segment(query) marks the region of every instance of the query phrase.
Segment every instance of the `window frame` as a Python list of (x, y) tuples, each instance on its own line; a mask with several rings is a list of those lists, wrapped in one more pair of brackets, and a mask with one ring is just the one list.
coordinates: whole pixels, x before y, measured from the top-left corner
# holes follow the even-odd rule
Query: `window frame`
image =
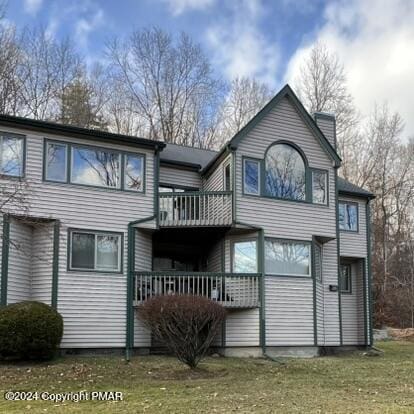
[[(329, 171), (325, 169), (314, 168), (310, 168), (310, 186), (309, 184), (311, 191), (311, 203), (316, 205), (323, 206), (329, 206), (330, 199), (329, 198)], [(324, 173), (326, 178), (326, 202), (324, 203), (315, 202), (314, 199), (314, 184), (313, 177), (315, 172), (318, 173)]]
[[(355, 233), (353, 234), (359, 233), (359, 203), (355, 201), (339, 200), (338, 198), (338, 227), (340, 232), (342, 232)], [(340, 226), (339, 214), (339, 210), (340, 204), (344, 204), (355, 205), (356, 207), (356, 217), (357, 219), (356, 228), (355, 230), (351, 229), (342, 229)]]
[[(265, 237), (264, 248), (264, 272), (265, 276), (278, 277), (288, 277), (297, 278), (312, 279), (314, 278), (313, 265), (313, 252), (312, 254), (313, 246), (313, 242), (308, 240), (289, 239), (270, 237)], [(290, 243), (305, 244), (309, 246), (309, 271), (308, 275), (300, 274), (291, 274), (271, 273), (267, 273), (266, 268), (266, 241), (274, 241), (284, 243)]]
[[(347, 294), (351, 295), (352, 293), (352, 266), (350, 263), (346, 263), (344, 264), (340, 264), (341, 275), (340, 276), (340, 293), (343, 294)], [(350, 289), (344, 290), (343, 285), (343, 272), (342, 274), (343, 268), (349, 269), (349, 273), (347, 274), (349, 282), (348, 284)]]
[[(237, 275), (250, 274), (256, 274), (258, 273), (259, 261), (258, 240), (257, 238), (245, 238), (247, 239), (233, 240), (231, 242), (231, 262), (230, 260), (231, 273), (233, 273)], [(246, 242), (255, 242), (256, 250), (256, 272), (246, 273), (247, 272), (240, 273), (236, 273), (234, 270), (235, 249), (235, 245), (239, 243), (243, 243)]]
[[(87, 144), (44, 138), (43, 153), (43, 181), (58, 184), (63, 184), (77, 186), (94, 188), (103, 190), (128, 192), (136, 194), (146, 194), (146, 169), (147, 165), (146, 160), (146, 154), (141, 152), (122, 151), (122, 150)], [(114, 152), (118, 154), (120, 159), (119, 178), (119, 186), (113, 187), (90, 184), (77, 183), (72, 181), (72, 152), (74, 147), (80, 147), (88, 149)], [(47, 147), (48, 143), (52, 143), (66, 145), (67, 149), (66, 164), (66, 181), (59, 181), (47, 179), (46, 171), (47, 157)], [(138, 157), (142, 157), (143, 163), (143, 183), (142, 190), (137, 190), (125, 188), (125, 178), (124, 180), (126, 157), (128, 155)]]
[[(12, 133), (4, 131), (0, 131), (0, 178), (14, 179), (18, 180), (26, 177), (26, 151), (27, 139), (26, 135)], [(4, 137), (7, 137), (21, 139), (23, 143), (22, 148), (21, 160), (22, 164), (22, 169), (20, 175), (15, 175), (5, 174), (1, 172), (2, 168), (2, 143)]]
[[(124, 234), (125, 233), (119, 232), (107, 231), (91, 229), (68, 228), (67, 237), (67, 271), (72, 272), (104, 273), (105, 274), (123, 274)], [(94, 269), (80, 268), (76, 268), (72, 267), (72, 250), (73, 240), (72, 236), (74, 232), (75, 233), (94, 234)], [(118, 261), (118, 270), (106, 270), (100, 269), (96, 267), (97, 263), (97, 236), (116, 236), (119, 238)]]
[[(252, 196), (256, 197), (260, 197), (262, 192), (261, 190), (262, 188), (262, 160), (252, 157), (242, 156), (242, 190), (244, 195)], [(254, 162), (257, 163), (258, 171), (258, 184), (257, 193), (251, 193), (246, 191), (245, 178), (246, 177), (245, 170), (246, 161)]]
[[(45, 181), (59, 183), (68, 183), (68, 175), (69, 153), (69, 148), (67, 143), (54, 141), (50, 140), (45, 140), (44, 147), (44, 151), (43, 180)], [(48, 168), (47, 169), (48, 161), (48, 144), (52, 144), (64, 146), (66, 150), (65, 159), (65, 180), (54, 180), (47, 178)]]
[[(232, 161), (228, 160), (223, 164), (223, 191), (225, 191), (229, 192), (233, 190), (233, 184), (232, 173), (231, 162)], [(229, 188), (226, 188), (227, 184), (226, 174), (227, 168), (229, 172)]]

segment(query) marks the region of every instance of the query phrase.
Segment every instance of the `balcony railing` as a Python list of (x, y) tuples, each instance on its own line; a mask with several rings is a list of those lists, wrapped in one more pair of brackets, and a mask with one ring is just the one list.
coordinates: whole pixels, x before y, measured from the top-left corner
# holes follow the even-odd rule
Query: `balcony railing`
[(218, 192), (193, 192), (171, 193), (161, 193), (159, 196), (159, 208), (160, 226), (168, 227), (183, 226), (228, 226), (232, 224), (232, 192), (226, 191)]
[(134, 278), (134, 306), (138, 306), (142, 304), (147, 300), (153, 297), (161, 295), (194, 295), (206, 297), (218, 303), (227, 308), (254, 308), (259, 306), (259, 290), (260, 274), (241, 274), (198, 272), (189, 272), (169, 271), (167, 272), (136, 272)]

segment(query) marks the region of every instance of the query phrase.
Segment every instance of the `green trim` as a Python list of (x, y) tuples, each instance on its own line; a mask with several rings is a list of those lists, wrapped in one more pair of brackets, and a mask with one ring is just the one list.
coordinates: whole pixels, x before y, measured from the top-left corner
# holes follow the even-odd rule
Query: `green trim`
[(161, 198), (167, 198), (173, 196), (194, 196), (213, 195), (231, 195), (233, 191), (196, 191), (192, 192), (190, 191), (186, 191), (184, 192), (163, 192), (159, 194), (160, 199)]
[(0, 306), (7, 306), (7, 299), (8, 277), (9, 258), (10, 242), (10, 216), (7, 214), (3, 214), (3, 223), (2, 246), (2, 252), (1, 275), (1, 287)]
[(237, 193), (236, 184), (237, 184), (236, 177), (236, 166), (237, 158), (236, 153), (233, 149), (231, 152), (231, 169), (232, 191), (232, 220), (233, 224), (236, 221), (237, 217), (236, 201), (237, 197)]
[[(77, 228), (67, 228), (67, 272), (76, 272), (81, 273), (85, 272), (89, 273), (112, 274), (123, 274), (123, 265), (124, 251), (123, 253), (124, 245), (124, 233), (120, 232), (109, 231), (93, 229)], [(89, 234), (98, 234), (115, 235), (120, 236), (121, 240), (120, 253), (120, 270), (108, 271), (96, 269), (81, 269), (77, 268), (73, 269), (71, 267), (71, 248), (72, 240), (71, 235), (73, 232), (77, 232)]]
[(365, 257), (363, 260), (362, 258), (363, 272), (363, 295), (364, 317), (364, 344), (368, 346), (368, 321), (367, 310), (368, 304), (367, 297), (368, 293), (367, 288), (367, 260)]
[(367, 259), (368, 281), (368, 289), (369, 309), (369, 313), (368, 317), (369, 321), (369, 345), (372, 346), (373, 344), (373, 308), (372, 285), (372, 279), (371, 256), (371, 226), (370, 209), (370, 205), (369, 200), (366, 205), (366, 214), (367, 236)]
[[(85, 187), (111, 191), (121, 191), (136, 194), (146, 194), (146, 168), (147, 164), (146, 159), (146, 154), (142, 153), (136, 153), (128, 151), (123, 151), (116, 149), (86, 144), (81, 144), (65, 141), (61, 141), (45, 138), (43, 145), (43, 169), (42, 173), (43, 181), (47, 183)], [(100, 186), (98, 185), (78, 183), (72, 181), (72, 153), (74, 148), (79, 147), (86, 149), (107, 151), (118, 154), (120, 163), (119, 168), (120, 175), (119, 179), (120, 183), (119, 187)], [(47, 147), (48, 143), (54, 143), (66, 146), (66, 180), (64, 181), (47, 179), (46, 172)], [(127, 156), (142, 157), (143, 163), (143, 186), (142, 190), (133, 190), (125, 188), (125, 184), (124, 180), (125, 176), (125, 164)]]
[[(261, 193), (261, 184), (262, 178), (261, 180), (262, 172), (262, 160), (258, 158), (250, 157), (242, 155), (242, 194), (246, 196), (259, 197), (260, 197)], [(257, 163), (258, 165), (258, 194), (248, 193), (245, 190), (245, 161), (252, 161)]]
[(264, 240), (265, 242), (264, 234), (264, 230), (260, 228), (258, 238), (258, 255), (259, 259), (258, 264), (258, 270), (260, 274), (259, 295), (259, 301), (260, 305), (259, 310), (259, 315), (260, 321), (259, 320), (260, 343), (264, 356), (266, 353), (266, 331), (265, 308), (265, 269)]
[(53, 257), (52, 280), (51, 302), (51, 306), (57, 310), (58, 292), (58, 285), (59, 263), (59, 259), (60, 237), (60, 221), (56, 220), (54, 224), (53, 243)]
[[(328, 208), (330, 203), (329, 190), (330, 187), (329, 182), (329, 170), (311, 167), (309, 167), (310, 171), (310, 182), (311, 202), (313, 204), (323, 206), (328, 206)], [(326, 175), (326, 196), (327, 202), (325, 203), (318, 203), (314, 202), (313, 197), (313, 174), (314, 172), (325, 173)]]
[[(338, 212), (339, 210), (339, 204), (354, 205), (356, 206), (357, 224), (357, 229), (355, 230), (347, 229), (343, 229), (339, 228), (340, 232), (358, 234), (360, 229), (359, 224), (360, 220), (359, 215), (359, 203), (355, 201), (349, 201), (341, 199), (338, 198)], [(338, 227), (339, 225), (339, 212), (338, 214)]]
[[(197, 187), (194, 187), (169, 183), (159, 182), (158, 185), (159, 188), (167, 188), (171, 189), (171, 193), (176, 193), (176, 189), (184, 190), (184, 192), (198, 192), (201, 190)], [(162, 193), (161, 193), (159, 194), (164, 194)]]
[[(266, 236), (265, 241), (278, 241), (283, 243), (285, 242), (289, 243), (289, 242), (306, 244), (310, 246), (309, 253), (309, 261), (310, 261), (309, 265), (310, 274), (306, 275), (291, 274), (279, 274), (269, 273), (265, 272), (266, 276), (279, 277), (296, 278), (309, 279), (314, 278), (313, 268), (312, 265), (313, 261), (312, 252), (312, 248), (313, 242), (308, 240), (289, 239), (285, 238), (275, 237), (267, 237)], [(265, 250), (265, 245), (264, 248)]]
[[(25, 178), (26, 174), (27, 151), (27, 139), (26, 135), (13, 133), (5, 131), (0, 131), (0, 141), (3, 136), (13, 138), (21, 139), (23, 140), (22, 157), (22, 168), (21, 175), (15, 176), (16, 175), (1, 174), (1, 177), (4, 178), (15, 180), (19, 180)], [(1, 170), (2, 166), (0, 164), (0, 172)]]
[(136, 147), (156, 148), (155, 147), (163, 148), (167, 145), (163, 142), (147, 139), (119, 134), (112, 133), (100, 130), (94, 130), (72, 126), (49, 122), (2, 114), (0, 117), (0, 125), (8, 127), (16, 128), (20, 127), (38, 132), (51, 133), (58, 135), (68, 136), (85, 139), (121, 145), (126, 145)]
[(225, 159), (231, 151), (232, 149), (236, 149), (231, 147), (227, 144), (220, 150), (217, 154), (200, 172), (202, 176), (206, 176), (203, 178), (207, 179)]
[(153, 170), (154, 180), (154, 186), (153, 190), (154, 194), (154, 210), (153, 212), (156, 217), (156, 223), (157, 229), (159, 226), (159, 220), (160, 216), (159, 207), (159, 183), (160, 161), (160, 154), (158, 150), (156, 150), (153, 161), (154, 163), (153, 167), (154, 171)]
[(312, 236), (312, 253), (311, 266), (312, 270), (311, 272), (313, 276), (312, 278), (313, 280), (313, 314), (314, 336), (314, 344), (316, 347), (318, 343), (317, 326), (317, 313), (316, 292), (316, 253), (315, 251), (316, 247), (316, 243), (315, 236)]
[(340, 242), (339, 219), (339, 209), (338, 186), (338, 172), (335, 168), (335, 200), (336, 222), (336, 230), (337, 252), (337, 269), (338, 303), (338, 307), (339, 329), (339, 333), (340, 345), (343, 345), (342, 319), (341, 293), (340, 282)]
[[(224, 274), (225, 272), (225, 238), (223, 238), (221, 244), (221, 270)], [(221, 340), (221, 344), (223, 348), (226, 346), (226, 319), (228, 318), (225, 318), (222, 324)]]

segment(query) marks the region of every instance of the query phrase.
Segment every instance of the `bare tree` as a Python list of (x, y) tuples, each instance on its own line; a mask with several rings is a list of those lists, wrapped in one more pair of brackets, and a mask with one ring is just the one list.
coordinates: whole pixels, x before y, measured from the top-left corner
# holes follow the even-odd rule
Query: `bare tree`
[(268, 86), (254, 79), (244, 77), (234, 79), (231, 83), (227, 96), (219, 109), (219, 121), (218, 132), (221, 144), (230, 139), (249, 121), (260, 111), (270, 99), (272, 94)]
[(348, 90), (346, 83), (346, 76), (344, 67), (335, 53), (331, 53), (324, 44), (318, 43), (311, 49), (309, 57), (302, 64), (299, 75), (294, 81), (295, 87), (301, 100), (310, 113), (319, 112), (327, 112), (334, 113), (336, 117), (337, 135), (337, 143), (339, 152), (344, 161), (342, 166), (341, 173), (347, 179), (350, 177), (348, 164), (353, 146), (358, 139), (358, 128), (359, 116), (354, 105), (352, 97)]
[[(126, 93), (125, 99), (133, 106), (129, 109), (140, 119), (146, 120), (140, 133), (150, 138), (188, 145), (194, 145), (194, 135), (204, 136), (203, 129), (207, 128), (209, 116), (215, 112), (211, 110), (220, 89), (220, 84), (213, 76), (211, 68), (199, 45), (195, 44), (184, 32), (176, 42), (168, 33), (156, 28), (133, 32), (127, 41), (123, 43), (115, 40), (109, 44), (107, 52), (112, 64), (112, 70), (113, 78), (124, 85)], [(204, 140), (198, 140), (197, 145), (204, 147)]]
[(16, 29), (12, 26), (8, 26), (4, 23), (5, 13), (5, 8), (4, 4), (0, 4), (0, 113), (15, 115), (17, 114), (20, 103), (18, 93), (19, 84), (17, 71), (21, 56), (20, 46), (16, 34)]

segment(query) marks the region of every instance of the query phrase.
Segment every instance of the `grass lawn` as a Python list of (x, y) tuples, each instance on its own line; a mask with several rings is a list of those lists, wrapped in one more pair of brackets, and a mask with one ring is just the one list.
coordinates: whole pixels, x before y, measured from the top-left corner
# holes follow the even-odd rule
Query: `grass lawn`
[[(192, 372), (173, 358), (152, 356), (135, 358), (128, 365), (119, 357), (69, 357), (56, 360), (48, 364), (38, 364), (0, 365), (0, 413), (19, 413), (24, 412), (47, 413), (193, 413), (227, 413), (231, 412), (258, 413), (414, 413), (414, 342), (384, 342), (376, 345), (385, 351), (384, 355), (376, 357), (363, 356), (361, 352), (339, 357), (327, 357), (308, 360), (290, 360), (284, 365), (261, 359), (209, 358), (200, 365), (200, 370)], [(5, 401), (4, 393), (10, 390), (45, 391), (50, 393), (86, 390), (123, 391), (123, 401), (117, 402), (90, 401), (58, 403), (47, 401)]]

